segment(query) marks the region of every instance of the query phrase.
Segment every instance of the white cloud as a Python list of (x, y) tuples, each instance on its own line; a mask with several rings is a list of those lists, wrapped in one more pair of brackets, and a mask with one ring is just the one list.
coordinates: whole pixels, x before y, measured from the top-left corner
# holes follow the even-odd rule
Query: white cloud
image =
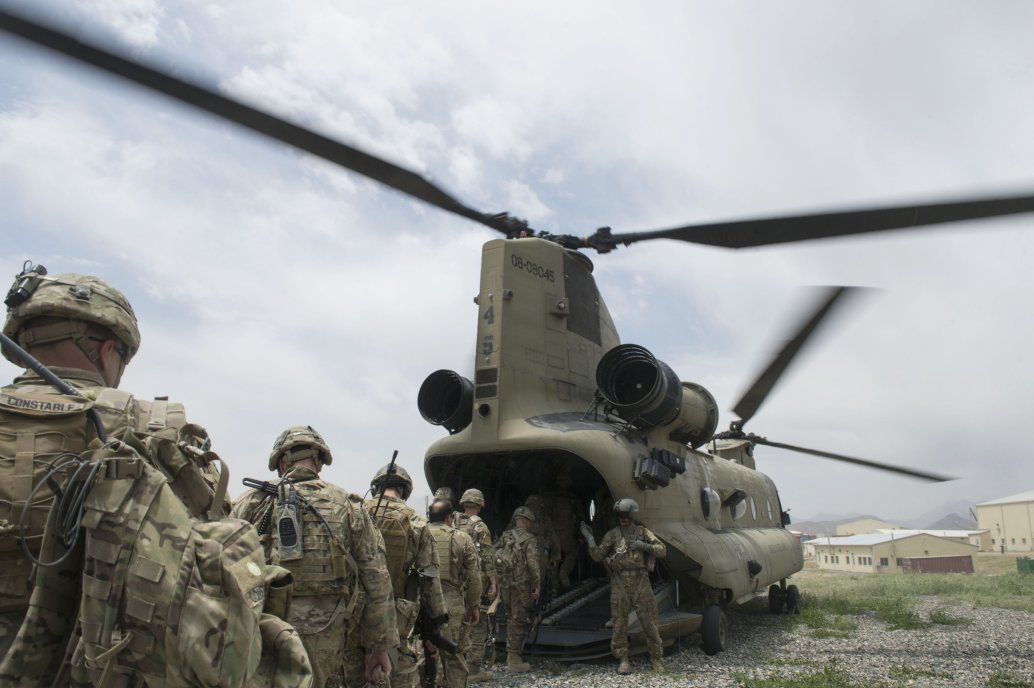
[[(161, 5), (141, 1), (78, 4), (80, 14), (184, 74), (199, 74), (234, 94), (431, 177), (476, 208), (510, 211), (540, 227), (578, 234), (607, 223), (620, 232), (703, 221), (1031, 187), (1034, 51), (1026, 34), (1033, 10), (1016, 4), (986, 12), (962, 3), (740, 6), (672, 2), (645, 9), (595, 3), (504, 5), (310, 2), (304, 8), (252, 1)], [(11, 44), (0, 43), (6, 71), (0, 98), (0, 199), (5, 209), (3, 264), (13, 271), (29, 256), (55, 270), (98, 271), (133, 295), (144, 330), (144, 346), (125, 383), (140, 394), (171, 394), (211, 429), (236, 476), (263, 473), (269, 444), (282, 426), (309, 421), (328, 437), (338, 457), (330, 477), (357, 491), (396, 447), (419, 480), (422, 451), (442, 433), (419, 419), (413, 400), (424, 376), (438, 367), (469, 371), (473, 356), (479, 245), (494, 234), (311, 159)], [(883, 237), (731, 252), (660, 240), (591, 258), (623, 339), (645, 345), (685, 377), (710, 387), (726, 412), (800, 310), (803, 285), (842, 283), (881, 287), (829, 329), (750, 423), (772, 439), (963, 475), (961, 482), (932, 487), (760, 448), (758, 466), (773, 476), (796, 517), (840, 509), (907, 517), (945, 500), (1010, 494), (1024, 479), (1023, 415), (1034, 399), (1034, 370), (1026, 363), (1032, 338), (1029, 217)]]

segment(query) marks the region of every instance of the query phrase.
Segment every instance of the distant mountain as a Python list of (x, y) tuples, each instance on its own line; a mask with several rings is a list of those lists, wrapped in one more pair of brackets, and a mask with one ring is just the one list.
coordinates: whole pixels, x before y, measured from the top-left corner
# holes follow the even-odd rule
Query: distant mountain
[(950, 515), (956, 516), (967, 521), (975, 528), (975, 524), (969, 513), (975, 506), (975, 502), (957, 501), (940, 505), (924, 513), (909, 519), (895, 521), (906, 527), (921, 529), (953, 529), (939, 526), (935, 528), (931, 524), (936, 523)]
[(865, 514), (857, 514), (846, 516), (833, 516), (824, 514), (820, 514), (815, 518), (793, 523), (788, 527), (792, 530), (823, 537), (836, 535), (836, 529), (838, 525), (849, 522), (864, 519), (886, 520), (873, 515)]
[(949, 514), (929, 525), (923, 527), (923, 529), (932, 530), (973, 530), (977, 528), (977, 523), (970, 518), (967, 513), (965, 517), (959, 514)]
[(978, 526), (969, 514), (975, 503), (969, 502), (954, 502), (944, 504), (911, 519), (901, 519), (887, 518), (870, 514), (858, 514), (836, 515), (821, 513), (812, 518), (792, 523), (789, 529), (822, 537), (836, 535), (836, 527), (842, 524), (862, 519), (873, 519), (897, 524), (905, 528), (939, 530), (967, 530), (974, 529)]

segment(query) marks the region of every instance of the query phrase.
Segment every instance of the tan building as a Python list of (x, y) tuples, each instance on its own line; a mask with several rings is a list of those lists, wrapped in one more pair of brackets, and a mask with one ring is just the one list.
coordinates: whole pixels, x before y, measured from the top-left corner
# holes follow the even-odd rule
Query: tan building
[(986, 502), (976, 505), (976, 514), (979, 527), (988, 529), (990, 533), (992, 551), (1019, 552), (1027, 552), (1034, 551), (1034, 533), (1032, 527), (1034, 520), (1034, 489), (1023, 493)]
[(883, 529), (901, 529), (902, 526), (885, 522), (877, 519), (869, 518), (865, 518), (840, 524), (836, 528), (836, 536), (846, 536), (862, 534), (874, 532)]
[(919, 530), (899, 529), (881, 529), (877, 532), (886, 533), (894, 533), (896, 537), (900, 538), (908, 534), (924, 533), (977, 546), (980, 551), (989, 551), (992, 547), (990, 531), (985, 529), (975, 530), (951, 530), (923, 529)]
[(808, 543), (814, 549), (816, 564), (822, 569), (861, 573), (901, 573), (904, 559), (926, 557), (972, 556), (978, 552), (978, 546), (955, 539), (944, 538), (922, 531), (889, 530), (885, 532), (876, 532), (850, 536), (819, 538)]

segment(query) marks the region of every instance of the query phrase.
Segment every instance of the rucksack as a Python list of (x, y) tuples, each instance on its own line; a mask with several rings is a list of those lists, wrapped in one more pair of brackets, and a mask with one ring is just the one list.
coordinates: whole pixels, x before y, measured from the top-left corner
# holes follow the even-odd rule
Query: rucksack
[(397, 597), (403, 594), (409, 573), (407, 565), (416, 555), (416, 550), (410, 551), (413, 538), (412, 515), (405, 505), (385, 499), (380, 500), (368, 499), (365, 505), (385, 542), (385, 557), (393, 589)]
[(520, 551), (520, 544), (517, 536), (516, 529), (508, 529), (501, 535), (495, 547), (496, 563), (496, 575), (501, 580), (512, 580), (524, 563), (524, 558)]
[[(219, 486), (211, 490), (204, 468), (218, 458), (182, 440), (176, 429), (168, 428), (149, 435), (124, 434), (122, 440), (82, 453), (80, 462), (94, 478), (65, 484), (56, 508), (51, 508), (41, 554), (44, 565), (61, 558), (61, 538), (78, 529), (82, 536), (59, 567), (41, 566), (26, 623), (0, 669), (2, 679), (18, 678), (24, 686), (50, 682), (55, 671), (66, 672), (72, 683), (105, 687), (143, 684), (168, 688), (207, 686), (309, 685), (312, 671), (296, 633), (287, 625), (262, 614), (269, 587), (285, 585), (286, 570), (267, 568), (255, 529), (245, 521), (223, 517), (222, 495), (228, 475), (223, 470)], [(64, 647), (54, 648), (54, 635), (63, 622), (66, 637), (78, 603), (78, 640), (70, 657), (58, 668), (53, 666)], [(73, 595), (70, 579), (82, 583)], [(267, 660), (259, 667), (265, 646)]]

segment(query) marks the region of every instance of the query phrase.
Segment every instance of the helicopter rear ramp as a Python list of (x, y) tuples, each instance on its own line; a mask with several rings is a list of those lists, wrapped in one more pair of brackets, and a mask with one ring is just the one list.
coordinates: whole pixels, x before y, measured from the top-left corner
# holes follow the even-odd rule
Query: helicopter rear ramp
[[(610, 644), (612, 636), (610, 606), (610, 582), (605, 579), (589, 579), (570, 591), (547, 602), (543, 608), (540, 622), (529, 630), (525, 643), (525, 655), (564, 661), (579, 661), (611, 656)], [(665, 647), (672, 645), (680, 638), (698, 632), (702, 618), (700, 614), (679, 611), (674, 604), (674, 582), (668, 581), (655, 587), (654, 591), (658, 604), (658, 629)], [(629, 616), (630, 654), (639, 654), (648, 651), (639, 620), (634, 612)], [(498, 647), (505, 648), (506, 636), (505, 609), (498, 613), (496, 643)]]

